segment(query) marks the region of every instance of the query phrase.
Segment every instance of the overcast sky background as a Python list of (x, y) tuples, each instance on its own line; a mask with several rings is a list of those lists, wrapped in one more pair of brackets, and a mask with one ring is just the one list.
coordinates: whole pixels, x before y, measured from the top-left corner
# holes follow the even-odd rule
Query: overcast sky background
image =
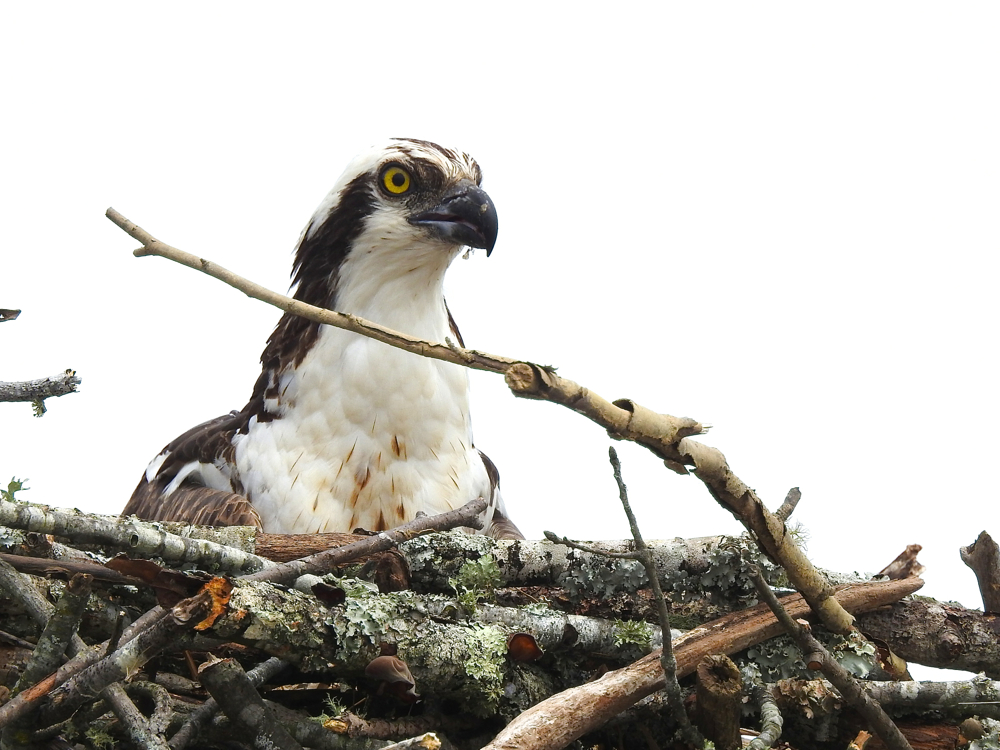
[[(387, 136), (419, 137), (466, 150), (479, 160), (501, 221), (495, 254), (457, 261), (448, 275), (448, 301), (469, 346), (549, 364), (598, 393), (714, 425), (704, 441), (724, 451), (734, 470), (774, 508), (796, 484), (804, 494), (794, 518), (807, 527), (809, 556), (822, 567), (877, 572), (909, 543), (922, 543), (928, 595), (981, 607), (974, 578), (957, 553), (985, 528), (998, 535), (997, 254), (1000, 237), (1000, 6), (988, 3), (717, 3), (638, 5), (456, 4), (408, 5), (286, 4), (5, 4), (0, 12), (0, 64), (4, 70), (0, 306), (23, 308), (20, 320), (0, 326), (0, 380), (32, 379), (74, 367), (84, 381), (79, 394), (48, 401), (49, 414), (34, 420), (27, 404), (0, 404), (0, 478), (28, 477), (27, 500), (104, 512), (120, 511), (149, 459), (187, 427), (244, 404), (259, 370), (258, 356), (279, 312), (163, 258), (133, 258), (134, 242), (102, 216), (111, 205), (157, 237), (279, 291), (287, 290), (291, 253), (301, 229), (352, 155)], [(559, 406), (513, 399), (498, 375), (472, 374), (476, 443), (496, 461), (510, 514), (530, 538), (546, 529), (586, 540), (628, 535), (606, 456), (609, 440), (598, 427)], [(676, 476), (643, 449), (617, 443), (634, 508), (649, 539), (740, 532), (695, 478)]]

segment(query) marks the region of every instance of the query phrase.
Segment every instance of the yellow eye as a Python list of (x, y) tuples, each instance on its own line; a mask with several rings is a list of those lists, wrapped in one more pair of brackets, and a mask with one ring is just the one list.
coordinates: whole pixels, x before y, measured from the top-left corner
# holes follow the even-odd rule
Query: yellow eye
[(391, 194), (398, 195), (402, 195), (410, 190), (412, 181), (409, 172), (398, 166), (388, 166), (383, 171), (381, 175), (381, 181), (385, 190)]

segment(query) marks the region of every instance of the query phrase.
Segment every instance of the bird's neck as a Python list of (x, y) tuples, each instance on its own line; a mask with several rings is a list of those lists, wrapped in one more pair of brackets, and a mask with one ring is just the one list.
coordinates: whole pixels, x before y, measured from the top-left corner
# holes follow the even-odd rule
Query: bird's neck
[(443, 289), (445, 273), (460, 248), (446, 249), (439, 243), (395, 243), (381, 236), (377, 242), (367, 241), (364, 233), (355, 245), (355, 249), (340, 267), (335, 287), (334, 306), (336, 310), (358, 316), (409, 335), (440, 342), (450, 333)]

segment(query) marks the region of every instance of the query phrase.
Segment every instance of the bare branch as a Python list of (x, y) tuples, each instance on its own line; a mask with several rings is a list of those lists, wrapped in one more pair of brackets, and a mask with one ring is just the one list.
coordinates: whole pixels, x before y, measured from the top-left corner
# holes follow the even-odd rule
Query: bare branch
[(706, 429), (695, 420), (659, 414), (626, 398), (610, 402), (591, 391), (556, 374), (554, 368), (407, 336), (354, 316), (313, 307), (271, 291), (209, 261), (164, 244), (111, 208), (105, 213), (110, 220), (144, 245), (133, 253), (138, 256), (153, 255), (164, 257), (217, 278), (250, 296), (302, 317), (364, 335), (398, 348), (467, 367), (504, 374), (507, 385), (515, 396), (552, 401), (578, 412), (605, 428), (612, 437), (636, 441), (664, 460), (668, 467), (685, 474), (687, 466), (695, 466), (695, 475), (704, 482), (715, 499), (734, 514), (754, 534), (766, 555), (786, 569), (793, 586), (803, 594), (828, 628), (842, 634), (850, 629), (851, 619), (831, 596), (833, 590), (790, 538), (781, 519), (770, 513), (753, 491), (734, 475), (720, 452), (691, 440), (689, 436), (702, 434)]
[(972, 545), (960, 548), (960, 553), (962, 561), (975, 572), (983, 601), (984, 612), (991, 613), (1000, 613), (1000, 548), (984, 529)]

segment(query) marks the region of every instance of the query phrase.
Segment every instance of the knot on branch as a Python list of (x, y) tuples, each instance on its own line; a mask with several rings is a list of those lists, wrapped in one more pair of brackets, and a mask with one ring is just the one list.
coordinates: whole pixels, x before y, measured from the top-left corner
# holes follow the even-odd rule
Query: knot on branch
[(504, 372), (505, 383), (515, 396), (526, 398), (545, 399), (546, 395), (556, 384), (561, 379), (552, 372), (533, 364), (525, 362), (516, 362), (507, 368)]

